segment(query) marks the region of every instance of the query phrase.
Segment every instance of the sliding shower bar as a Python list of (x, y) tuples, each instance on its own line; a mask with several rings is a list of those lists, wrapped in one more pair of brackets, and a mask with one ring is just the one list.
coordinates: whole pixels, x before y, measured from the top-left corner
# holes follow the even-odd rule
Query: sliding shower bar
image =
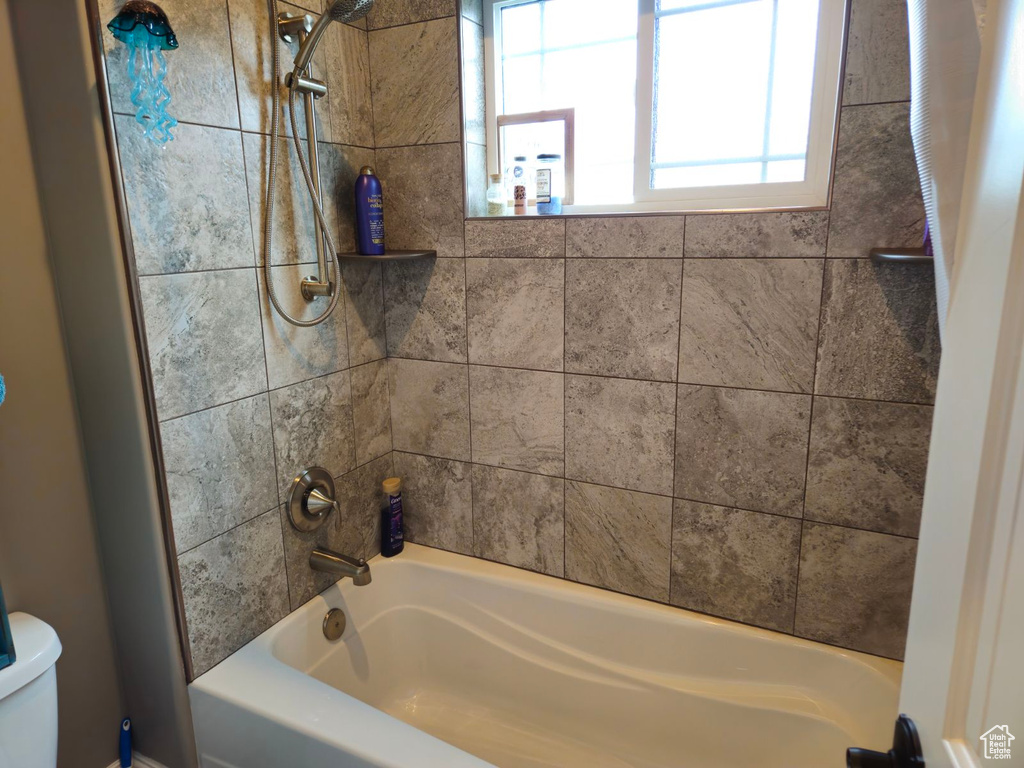
[[(296, 77), (293, 72), (286, 75), (285, 85), (303, 93), (310, 175), (318, 202), (322, 208), (323, 202), (319, 163), (318, 136), (316, 125), (316, 101), (327, 94), (327, 85), (312, 77), (312, 62), (306, 65), (301, 76)], [(332, 296), (335, 288), (330, 278), (325, 235), (318, 219), (314, 217), (318, 272), (318, 276), (308, 276), (301, 281), (301, 293), (308, 302), (320, 296)], [(284, 12), (279, 15), (280, 37), (286, 42), (298, 41), (300, 47), (313, 28), (313, 19), (308, 15), (299, 16)]]

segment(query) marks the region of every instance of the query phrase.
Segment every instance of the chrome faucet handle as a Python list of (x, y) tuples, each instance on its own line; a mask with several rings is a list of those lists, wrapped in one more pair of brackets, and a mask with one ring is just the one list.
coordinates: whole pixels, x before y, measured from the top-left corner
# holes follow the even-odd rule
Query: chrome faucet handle
[(333, 510), (341, 511), (338, 502), (333, 498), (326, 495), (318, 488), (313, 488), (309, 493), (306, 502), (306, 508), (309, 513), (317, 517), (325, 516)]
[(341, 510), (335, 498), (336, 494), (334, 480), (329, 471), (320, 467), (313, 467), (306, 470), (294, 479), (290, 491), (288, 505), (290, 521), (297, 530), (305, 532), (314, 531), (324, 523), (332, 510)]

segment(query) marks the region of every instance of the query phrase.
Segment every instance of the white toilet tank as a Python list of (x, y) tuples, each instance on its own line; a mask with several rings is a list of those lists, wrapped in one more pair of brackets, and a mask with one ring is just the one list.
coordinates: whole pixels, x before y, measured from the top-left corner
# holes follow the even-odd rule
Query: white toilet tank
[(55, 665), (62, 649), (55, 631), (42, 621), (24, 613), (12, 613), (9, 618), (16, 655), (15, 663), (0, 671), (0, 768), (55, 768), (57, 756), (57, 693)]

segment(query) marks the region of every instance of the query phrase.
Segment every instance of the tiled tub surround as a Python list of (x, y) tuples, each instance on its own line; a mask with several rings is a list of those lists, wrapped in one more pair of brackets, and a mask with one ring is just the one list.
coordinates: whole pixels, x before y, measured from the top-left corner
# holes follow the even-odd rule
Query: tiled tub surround
[[(125, 97), (124, 47), (104, 35), (119, 151), (139, 283), (194, 672), (202, 673), (334, 581), (308, 569), (308, 553), (317, 542), (351, 555), (369, 557), (379, 551), (377, 497), (380, 481), (393, 473), (382, 270), (378, 264), (352, 262), (343, 265), (341, 301), (329, 321), (313, 329), (293, 329), (272, 310), (266, 297), (262, 245), (270, 124), (270, 37), (266, 0), (162, 0), (182, 45), (167, 57), (173, 114), (181, 121), (173, 141), (160, 151), (143, 141)], [(317, 105), (326, 214), (342, 251), (354, 247), (350, 189), (360, 166), (375, 163), (368, 34), (364, 28), (334, 24), (313, 60), (318, 74), (329, 82), (330, 94)], [(307, 305), (298, 294), (298, 281), (315, 270), (313, 219), (290, 141), (282, 135), (273, 256), (279, 295), (288, 310), (308, 318), (324, 309), (326, 298)], [(288, 523), (283, 507), (291, 478), (309, 465), (322, 465), (335, 475), (345, 516), (334, 515), (316, 534), (299, 534)], [(320, 12), (320, 0), (281, 5), (281, 10)], [(101, 18), (112, 17), (119, 2), (101, 0)], [(294, 53), (281, 44), (283, 68)]]
[[(905, 8), (896, 0), (854, 0), (834, 191), (830, 211), (588, 218), (467, 220), (458, 200), (463, 156), (471, 178), (481, 182), (479, 98), (481, 20), (476, 5), (379, 1), (370, 23), (371, 65), (386, 61), (388, 92), (398, 94), (424, 79), (437, 84), (429, 99), (419, 94), (415, 114), (381, 113), (375, 96), (378, 131), (377, 157), (383, 173), (389, 233), (401, 245), (438, 248), (434, 263), (387, 266), (384, 279), (395, 470), (406, 478), (409, 540), (896, 659), (903, 651), (939, 351), (932, 279), (927, 267), (871, 264), (870, 247), (918, 245), (924, 221), (909, 135)], [(449, 94), (460, 65), (453, 43), (456, 19), (462, 32), (463, 115)], [(432, 41), (430, 53), (402, 52), (410, 39)]]
[[(405, 479), (408, 539), (886, 656), (901, 656), (938, 355), (931, 278), (921, 267), (873, 266), (864, 259), (870, 246), (916, 245), (922, 219), (906, 126), (905, 19), (896, 0), (854, 0), (833, 210), (769, 214), (467, 221), (462, 196), (464, 159), (474, 179), (484, 174), (472, 56), (460, 72), (458, 34), (476, 46), (482, 38), (477, 3), (459, 16), (455, 0), (379, 0), (365, 25), (332, 27), (315, 61), (332, 91), (319, 113), (327, 211), (343, 248), (353, 244), (348, 190), (360, 165), (374, 162), (384, 183), (389, 245), (438, 249), (437, 261), (403, 265), (345, 264), (343, 298), (332, 320), (312, 331), (290, 329), (269, 309), (263, 285), (261, 237), (269, 126), (269, 41), (263, 0), (163, 0), (184, 45), (168, 57), (178, 138), (157, 154), (140, 142), (123, 96), (123, 50), (106, 40), (120, 154), (148, 342), (194, 668), (200, 674), (331, 582), (305, 563), (314, 541), (357, 556), (376, 552), (378, 481), (394, 471)], [(282, 163), (274, 249), (275, 275), (292, 311), (304, 310), (290, 290), (314, 262), (311, 217), (299, 179)], [(307, 536), (293, 532), (281, 509), (289, 476), (313, 462), (330, 468), (348, 509), (360, 511)], [(114, 14), (114, 0), (101, 0), (102, 16)]]

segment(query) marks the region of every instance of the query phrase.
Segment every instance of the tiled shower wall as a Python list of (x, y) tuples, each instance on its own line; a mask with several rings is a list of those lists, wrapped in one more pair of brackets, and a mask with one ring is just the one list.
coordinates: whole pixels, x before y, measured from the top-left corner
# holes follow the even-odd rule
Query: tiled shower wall
[[(463, 150), (473, 190), (483, 183), (480, 3), (459, 10), (454, 0), (379, 0), (369, 35), (378, 167), (384, 182), (389, 243), (395, 247), (436, 247), (438, 260), (389, 265), (383, 272), (395, 470), (406, 479), (407, 539), (895, 659), (903, 653), (939, 352), (932, 277), (927, 267), (871, 264), (869, 248), (920, 245), (924, 219), (908, 130), (907, 12), (901, 0), (853, 0), (834, 191), (830, 211), (645, 217), (466, 220), (463, 205)], [(459, 76), (463, 82), (465, 123), (460, 116)], [(461, 27), (465, 64), (460, 64), (457, 37)]]
[[(200, 674), (331, 583), (305, 563), (314, 542), (364, 557), (377, 551), (376, 495), (380, 479), (395, 470), (407, 480), (408, 539), (879, 654), (899, 657), (903, 645), (938, 353), (931, 276), (918, 267), (873, 267), (865, 258), (869, 247), (917, 244), (923, 219), (907, 134), (906, 20), (900, 2), (855, 0), (832, 212), (515, 221), (466, 221), (463, 203), (463, 136), (470, 176), (483, 180), (480, 7), (470, 3), (462, 16), (452, 0), (379, 0), (366, 25), (333, 27), (314, 63), (331, 88), (319, 124), (327, 213), (342, 249), (352, 246), (351, 182), (361, 165), (374, 162), (385, 185), (389, 245), (439, 250), (438, 260), (388, 266), (345, 264), (343, 300), (330, 322), (311, 331), (289, 328), (267, 307), (261, 244), (270, 112), (270, 41), (264, 0), (163, 0), (182, 45), (167, 57), (178, 138), (161, 151), (141, 142), (126, 95), (124, 50), (104, 37), (194, 668)], [(296, 280), (313, 271), (312, 220), (292, 158), (281, 170), (273, 263), (284, 302), (293, 312), (320, 312), (297, 298)], [(313, 536), (296, 534), (280, 509), (291, 476), (316, 463), (335, 473), (346, 510)], [(104, 20), (116, 12), (115, 0), (100, 0)], [(465, 127), (460, 117), (460, 76), (464, 77)], [(459, 28), (468, 54), (460, 73)]]
[[(266, 0), (161, 0), (180, 41), (180, 49), (167, 54), (172, 114), (180, 120), (173, 142), (159, 150), (143, 139), (134, 119), (125, 76), (126, 50), (101, 29), (103, 39), (162, 444), (194, 672), (202, 673), (330, 584), (331, 579), (308, 569), (308, 554), (315, 541), (351, 555), (368, 557), (379, 551), (376, 497), (380, 480), (392, 473), (381, 269), (379, 265), (346, 263), (343, 272), (345, 290), (331, 320), (313, 330), (292, 328), (270, 310), (264, 288), (262, 235), (270, 127), (270, 35)], [(330, 94), (319, 105), (319, 134), (326, 214), (341, 249), (353, 249), (351, 187), (360, 166), (375, 163), (368, 42), (365, 28), (335, 24), (329, 31), (314, 62), (318, 75), (329, 82)], [(309, 317), (324, 310), (325, 298), (308, 307), (298, 294), (298, 280), (316, 270), (312, 216), (289, 142), (282, 138), (273, 261), (279, 296), (288, 310)], [(285, 519), (282, 507), (291, 478), (311, 465), (325, 466), (335, 475), (346, 516), (335, 515), (316, 535), (298, 534)], [(281, 2), (281, 10), (320, 12), (320, 0), (309, 0), (302, 8)], [(101, 19), (114, 17), (120, 2), (100, 0)], [(295, 54), (282, 44), (282, 68)]]

